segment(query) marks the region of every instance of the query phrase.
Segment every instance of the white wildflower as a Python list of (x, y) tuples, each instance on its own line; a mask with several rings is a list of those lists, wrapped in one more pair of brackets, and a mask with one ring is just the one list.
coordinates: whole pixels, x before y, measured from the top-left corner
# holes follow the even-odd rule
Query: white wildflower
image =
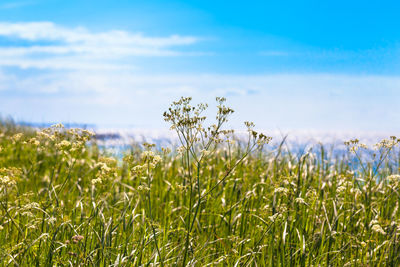
[(303, 198), (298, 197), (298, 198), (295, 199), (295, 202), (299, 204), (301, 204), (308, 205)]
[(268, 217), (272, 222), (276, 222), (275, 221), (280, 219), (284, 216), (280, 213), (276, 213), (273, 215)]
[(210, 151), (204, 149), (202, 150), (201, 151), (201, 155), (204, 157), (208, 156), (210, 153)]
[(373, 231), (377, 233), (379, 233), (383, 235), (386, 235), (386, 233), (379, 224), (374, 224), (371, 229)]
[(400, 175), (396, 174), (395, 175), (391, 175), (387, 177), (387, 180), (391, 183), (395, 183), (400, 181)]
[(60, 143), (56, 144), (56, 147), (62, 150), (66, 150), (70, 148), (71, 146), (71, 142), (70, 142), (67, 140), (62, 140)]
[(162, 157), (158, 155), (155, 155), (153, 159), (153, 163), (156, 164), (162, 160)]
[(340, 193), (346, 191), (346, 187), (344, 186), (339, 186), (336, 191), (338, 192), (336, 193)]
[(92, 185), (101, 184), (102, 183), (102, 179), (99, 177), (100, 178), (92, 179), (91, 181)]
[(14, 143), (19, 141), (23, 136), (23, 133), (18, 133), (14, 135), (11, 137), (11, 138)]
[(154, 156), (154, 152), (150, 151), (143, 151), (141, 155), (141, 158), (145, 160), (148, 159), (152, 159)]
[(11, 177), (8, 176), (0, 176), (0, 189), (1, 189), (14, 186), (17, 183), (13, 180), (9, 178)]
[(275, 193), (281, 193), (281, 192), (285, 194), (286, 194), (288, 193), (288, 189), (281, 187), (279, 187), (275, 189), (274, 192)]
[(177, 152), (179, 155), (183, 155), (186, 150), (187, 149), (183, 146), (181, 146), (177, 148)]

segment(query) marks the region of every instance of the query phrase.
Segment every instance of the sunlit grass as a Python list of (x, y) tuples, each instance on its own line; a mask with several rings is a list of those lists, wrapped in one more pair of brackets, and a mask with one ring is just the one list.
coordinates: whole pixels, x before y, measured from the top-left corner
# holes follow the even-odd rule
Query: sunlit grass
[(201, 115), (207, 105), (190, 106), (191, 98), (183, 98), (173, 104), (164, 116), (181, 139), (181, 146), (170, 149), (158, 149), (152, 145), (134, 146), (126, 152), (123, 160), (111, 157), (98, 149), (89, 130), (66, 129), (59, 125), (36, 132), (32, 129), (18, 127), (11, 123), (1, 123), (0, 131), (0, 265), (33, 266), (169, 266), (173, 265), (214, 266), (354, 266), (399, 265), (400, 196), (399, 153), (397, 146), (400, 140), (392, 137), (370, 148), (353, 139), (347, 143), (349, 153), (341, 156), (328, 154), (323, 145), (301, 154), (285, 149), (285, 142), (271, 150), (263, 145), (272, 141), (268, 136), (255, 132), (253, 123), (247, 122), (248, 140), (235, 140), (234, 132), (222, 128), (233, 110), (224, 105), (225, 99), (218, 98), (218, 111), (215, 124), (204, 126), (206, 119)]

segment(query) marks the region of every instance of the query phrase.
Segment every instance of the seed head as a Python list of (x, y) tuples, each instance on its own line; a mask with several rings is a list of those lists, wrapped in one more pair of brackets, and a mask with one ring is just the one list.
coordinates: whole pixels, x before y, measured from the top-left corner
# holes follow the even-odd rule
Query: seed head
[(80, 235), (76, 235), (71, 238), (72, 242), (77, 243), (84, 239), (84, 236)]

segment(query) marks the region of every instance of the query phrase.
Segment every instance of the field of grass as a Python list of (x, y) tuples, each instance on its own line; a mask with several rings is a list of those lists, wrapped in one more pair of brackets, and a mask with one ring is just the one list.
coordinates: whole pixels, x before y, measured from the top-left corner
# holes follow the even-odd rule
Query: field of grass
[(215, 124), (208, 127), (202, 125), (207, 121), (202, 115), (206, 105), (190, 106), (190, 98), (184, 98), (172, 104), (163, 117), (177, 133), (181, 141), (181, 147), (161, 149), (150, 144), (133, 145), (123, 158), (114, 157), (97, 147), (91, 132), (77, 129), (66, 129), (60, 125), (36, 131), (9, 123), (0, 123), (0, 266), (25, 266), (360, 266), (400, 266), (400, 210), (399, 139), (392, 137), (368, 148), (357, 140), (347, 142), (348, 153), (341, 155), (331, 153), (322, 145), (300, 154), (286, 149), (284, 141), (276, 147), (265, 146), (271, 141), (269, 137), (254, 131), (253, 123), (247, 122), (248, 140), (236, 140), (233, 132), (223, 128), (232, 110), (224, 105), (224, 99), (218, 99), (218, 111)]

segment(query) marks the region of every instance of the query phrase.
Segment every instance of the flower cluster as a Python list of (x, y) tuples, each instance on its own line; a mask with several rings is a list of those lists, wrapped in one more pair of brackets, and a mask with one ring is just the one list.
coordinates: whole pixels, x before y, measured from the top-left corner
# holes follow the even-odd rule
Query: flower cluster
[[(38, 146), (41, 144), (46, 147), (48, 147), (52, 144), (54, 144), (56, 149), (66, 156), (73, 155), (71, 156), (76, 156), (84, 152), (86, 148), (86, 143), (91, 140), (94, 135), (94, 133), (90, 131), (82, 129), (67, 129), (61, 124), (57, 124), (47, 128), (43, 129), (36, 133), (36, 137), (29, 140), (29, 143), (33, 145)], [(38, 150), (45, 149), (43, 147)]]
[[(181, 145), (176, 152), (181, 155), (189, 154), (196, 162), (200, 162), (212, 152), (216, 150), (218, 145), (224, 143), (229, 147), (235, 145), (234, 134), (234, 130), (230, 129), (223, 129), (223, 125), (227, 122), (229, 117), (235, 110), (225, 105), (226, 99), (222, 97), (216, 97), (217, 107), (216, 122), (207, 127), (203, 125), (207, 117), (201, 114), (207, 109), (208, 105), (200, 103), (196, 106), (191, 106), (191, 97), (183, 97), (178, 101), (173, 102), (169, 110), (164, 113), (164, 120), (171, 124), (171, 128), (177, 132)], [(250, 122), (245, 122), (249, 135), (249, 142), (248, 150), (245, 154), (251, 151), (255, 146), (260, 147), (270, 142), (272, 138), (265, 135), (254, 130), (254, 123)]]
[(396, 136), (392, 136), (388, 139), (384, 139), (382, 140), (378, 143), (374, 145), (375, 148), (379, 150), (380, 149), (391, 149), (395, 146), (400, 143), (400, 138), (397, 138)]
[(386, 235), (386, 233), (381, 226), (380, 226), (378, 221), (376, 220), (372, 220), (370, 223), (371, 230), (374, 232), (379, 233), (383, 235)]
[(94, 167), (97, 168), (98, 172), (97, 173), (97, 177), (90, 182), (94, 185), (103, 183), (105, 180), (110, 179), (115, 179), (118, 175), (117, 161), (113, 158), (107, 157), (100, 157)]
[[(158, 154), (151, 150), (155, 148), (155, 144), (144, 143), (143, 145), (145, 149), (145, 150), (141, 152), (140, 156), (139, 161), (134, 160), (136, 158), (131, 155), (126, 155), (123, 160), (129, 167), (131, 172), (135, 177), (139, 177), (143, 175), (148, 176), (150, 171), (155, 168), (158, 163), (162, 161), (162, 157)], [(169, 149), (163, 149), (162, 152), (164, 154), (169, 153)]]
[(347, 146), (348, 146), (350, 151), (354, 153), (356, 153), (357, 152), (359, 148), (366, 149), (368, 149), (368, 146), (362, 143), (360, 143), (359, 139), (351, 139), (353, 140), (346, 141), (343, 143)]
[(20, 177), (22, 173), (22, 172), (20, 169), (12, 167), (8, 167), (10, 168), (0, 168), (0, 192), (4, 190), (4, 189), (8, 189), (13, 187), (15, 186), (17, 181)]

